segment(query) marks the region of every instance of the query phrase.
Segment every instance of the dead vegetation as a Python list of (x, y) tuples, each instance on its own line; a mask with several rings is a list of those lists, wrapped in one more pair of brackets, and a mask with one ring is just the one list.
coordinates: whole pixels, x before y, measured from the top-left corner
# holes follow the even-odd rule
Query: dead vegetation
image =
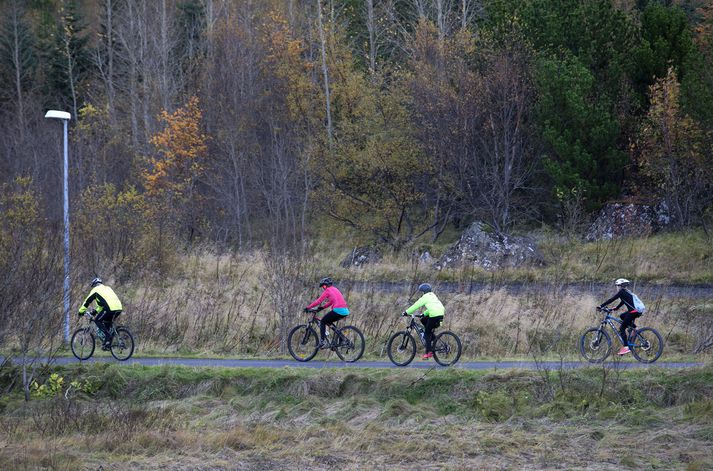
[(58, 370), (67, 380), (90, 381), (99, 386), (90, 393), (79, 391), (24, 403), (21, 398), (6, 394), (0, 402), (0, 469), (160, 469), (389, 469), (617, 469), (621, 468), (706, 469), (713, 465), (713, 372), (709, 368), (680, 371), (655, 370), (606, 375), (603, 369), (551, 373), (515, 371), (504, 373), (481, 373), (462, 371), (368, 371), (220, 370), (96, 365), (90, 368), (66, 368)]

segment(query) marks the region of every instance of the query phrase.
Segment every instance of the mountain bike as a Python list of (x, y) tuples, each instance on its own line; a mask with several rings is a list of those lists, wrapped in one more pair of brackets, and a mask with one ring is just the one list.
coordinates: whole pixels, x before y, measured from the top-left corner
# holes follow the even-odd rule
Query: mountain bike
[[(405, 316), (410, 318), (408, 325), (406, 330), (394, 333), (389, 339), (387, 345), (387, 353), (391, 361), (398, 366), (406, 366), (414, 359), (416, 352), (416, 342), (412, 333), (415, 330), (422, 344), (425, 349), (425, 328), (414, 319), (424, 317), (421, 315), (410, 314)], [(459, 359), (462, 352), (461, 342), (458, 336), (450, 331), (443, 331), (434, 338), (432, 344), (434, 359), (439, 365), (448, 366), (455, 364)]]
[[(580, 339), (580, 353), (586, 360), (592, 363), (601, 363), (611, 354), (612, 348), (612, 334), (623, 345), (619, 332), (619, 328), (623, 321), (610, 315), (614, 310), (604, 307), (599, 309), (606, 314), (599, 325), (586, 330)], [(654, 329), (649, 327), (638, 328), (634, 323), (627, 330), (627, 345), (635, 358), (641, 363), (653, 363), (659, 358), (663, 351), (664, 343), (662, 336)], [(611, 330), (611, 336), (606, 330)]]
[[(94, 310), (86, 312), (85, 316), (88, 320), (88, 325), (80, 328), (73, 333), (70, 344), (73, 355), (80, 360), (87, 360), (92, 356), (95, 350), (96, 339), (94, 332), (101, 338), (100, 330), (96, 323), (97, 312)], [(109, 331), (110, 339), (110, 345), (109, 349), (112, 356), (119, 361), (126, 361), (133, 355), (134, 349), (134, 340), (132, 335), (128, 328), (124, 326), (117, 326), (113, 324)], [(94, 323), (95, 327), (90, 326), (89, 324)]]
[[(293, 358), (300, 362), (306, 362), (314, 358), (320, 348), (320, 337), (319, 333), (321, 320), (317, 315), (321, 308), (308, 310), (311, 316), (306, 324), (297, 325), (289, 332), (287, 341), (288, 349)], [(330, 324), (325, 332), (327, 343), (322, 349), (328, 349), (335, 352), (342, 361), (349, 362), (355, 362), (361, 358), (365, 349), (365, 343), (363, 334), (357, 327), (348, 325), (338, 329), (335, 324)]]

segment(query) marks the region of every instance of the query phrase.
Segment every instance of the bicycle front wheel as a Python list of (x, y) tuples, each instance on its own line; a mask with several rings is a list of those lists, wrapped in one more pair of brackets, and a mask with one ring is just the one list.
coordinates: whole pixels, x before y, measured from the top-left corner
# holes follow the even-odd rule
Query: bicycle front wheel
[(601, 363), (611, 354), (612, 341), (609, 335), (602, 329), (598, 327), (592, 327), (583, 334), (580, 339), (580, 353), (586, 360), (592, 363)]
[(112, 338), (110, 348), (111, 353), (114, 358), (120, 361), (126, 361), (133, 355), (134, 349), (134, 340), (132, 335), (128, 329), (124, 327), (118, 327), (115, 334)]
[(630, 349), (633, 355), (639, 362), (646, 363), (654, 363), (661, 355), (663, 350), (664, 344), (663, 338), (661, 336), (655, 329), (646, 327), (636, 331), (635, 337), (630, 344)]
[(318, 335), (313, 328), (306, 324), (302, 324), (293, 328), (288, 335), (287, 343), (289, 352), (295, 360), (302, 362), (306, 362), (312, 359), (316, 354), (318, 350)]
[(95, 348), (95, 339), (91, 328), (87, 327), (78, 329), (73, 333), (70, 344), (73, 355), (80, 360), (87, 360), (93, 355)]
[(449, 366), (455, 364), (460, 358), (462, 350), (461, 342), (458, 336), (452, 332), (448, 331), (444, 331), (435, 338), (433, 350), (434, 358), (437, 363), (443, 366)]
[(346, 326), (338, 331), (340, 337), (335, 350), (340, 359), (347, 362), (354, 362), (360, 359), (364, 352), (365, 348), (365, 343), (363, 334), (359, 329), (353, 326)]
[(416, 344), (414, 338), (407, 331), (403, 331), (393, 334), (389, 339), (387, 345), (387, 353), (391, 361), (398, 366), (406, 366), (414, 359), (416, 351)]

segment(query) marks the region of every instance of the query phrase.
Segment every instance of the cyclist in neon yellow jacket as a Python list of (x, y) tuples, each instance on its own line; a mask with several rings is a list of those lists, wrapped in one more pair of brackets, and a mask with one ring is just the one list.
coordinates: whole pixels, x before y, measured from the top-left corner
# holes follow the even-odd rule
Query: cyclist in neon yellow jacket
[(92, 280), (91, 285), (92, 289), (82, 305), (79, 309), (78, 315), (83, 316), (92, 302), (96, 302), (96, 309), (97, 315), (95, 319), (95, 323), (99, 329), (99, 334), (103, 341), (102, 350), (109, 350), (111, 342), (110, 332), (114, 319), (122, 312), (123, 308), (120, 300), (113, 290), (109, 287), (103, 284), (102, 279), (97, 277)]
[(409, 315), (421, 308), (425, 308), (421, 321), (424, 326), (425, 333), (426, 352), (422, 357), (423, 361), (433, 357), (432, 347), (432, 343), (434, 335), (433, 332), (442, 322), (444, 317), (445, 309), (443, 305), (436, 295), (432, 291), (431, 284), (424, 283), (419, 286), (418, 290), (424, 293), (418, 300), (403, 313), (403, 315)]

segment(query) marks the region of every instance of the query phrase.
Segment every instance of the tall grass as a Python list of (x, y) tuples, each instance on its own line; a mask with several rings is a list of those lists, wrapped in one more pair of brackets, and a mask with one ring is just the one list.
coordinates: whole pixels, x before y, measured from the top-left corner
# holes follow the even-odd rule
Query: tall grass
[(572, 371), (545, 371), (472, 372), (455, 369), (432, 371), (398, 370), (234, 370), (104, 365), (75, 365), (54, 370), (69, 381), (90, 382), (101, 386), (90, 394), (77, 392), (26, 403), (12, 395), (3, 397), (0, 417), (0, 467), (16, 469), (95, 469), (101, 467), (113, 469), (352, 469), (445, 469), (582, 468), (613, 469), (622, 467), (676, 469), (706, 469), (713, 464), (713, 405), (713, 369), (707, 368), (677, 371), (653, 370), (621, 372), (600, 368)]

